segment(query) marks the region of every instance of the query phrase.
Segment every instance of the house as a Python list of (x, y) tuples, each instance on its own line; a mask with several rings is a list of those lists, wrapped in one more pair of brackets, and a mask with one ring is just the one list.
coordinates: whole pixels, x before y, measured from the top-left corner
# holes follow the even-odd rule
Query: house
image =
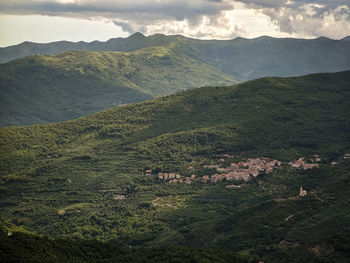
[(178, 173), (175, 174), (176, 179), (180, 179), (181, 177), (182, 176)]
[(254, 170), (250, 171), (250, 173), (253, 177), (257, 177), (259, 175), (259, 171), (257, 170)]
[(241, 188), (241, 186), (239, 185), (226, 185), (226, 188), (232, 189), (233, 188)]
[(195, 181), (194, 180), (196, 179), (196, 175), (194, 174), (191, 175), (191, 180)]
[(126, 199), (126, 196), (124, 195), (115, 195), (114, 198), (114, 200), (121, 200)]
[(158, 173), (158, 177), (159, 179), (163, 179), (163, 173), (159, 172), (161, 173)]
[(146, 175), (151, 175), (152, 171), (153, 170), (147, 170), (145, 171)]
[(303, 197), (307, 195), (307, 191), (305, 190), (303, 190), (302, 186), (300, 186), (300, 190), (299, 195), (301, 197)]
[(242, 162), (238, 162), (238, 166), (242, 167), (246, 165), (246, 163), (241, 161)]
[(335, 166), (335, 165), (338, 163), (334, 161), (330, 163), (332, 164), (331, 165)]
[(202, 178), (202, 182), (205, 183), (207, 183), (209, 179), (209, 176), (203, 176)]

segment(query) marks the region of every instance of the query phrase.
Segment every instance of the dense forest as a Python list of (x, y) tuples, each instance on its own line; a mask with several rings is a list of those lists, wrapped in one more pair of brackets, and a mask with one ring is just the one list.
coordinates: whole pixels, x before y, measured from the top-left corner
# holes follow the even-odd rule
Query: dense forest
[[(78, 262), (95, 258), (97, 262), (106, 262), (118, 259), (122, 262), (136, 262), (141, 257), (144, 262), (163, 262), (228, 262), (254, 262), (258, 260), (269, 262), (349, 262), (350, 240), (349, 176), (350, 160), (350, 71), (336, 73), (320, 74), (289, 78), (263, 78), (227, 87), (205, 87), (186, 91), (144, 102), (121, 106), (85, 117), (63, 123), (18, 127), (0, 128), (0, 198), (2, 230), (1, 252), (8, 261), (18, 257), (19, 262), (33, 251), (38, 253), (38, 261), (46, 257), (59, 262), (60, 258)], [(275, 159), (281, 162), (280, 167), (246, 180), (212, 182), (194, 181), (190, 184), (160, 180), (157, 173), (179, 173), (183, 179), (194, 174), (199, 178), (215, 176), (208, 166), (229, 167), (234, 163), (262, 157), (271, 160)], [(312, 170), (292, 166), (299, 160), (305, 160), (307, 165), (313, 164), (316, 155), (319, 160)], [(307, 191), (307, 195), (298, 195), (301, 186)]]

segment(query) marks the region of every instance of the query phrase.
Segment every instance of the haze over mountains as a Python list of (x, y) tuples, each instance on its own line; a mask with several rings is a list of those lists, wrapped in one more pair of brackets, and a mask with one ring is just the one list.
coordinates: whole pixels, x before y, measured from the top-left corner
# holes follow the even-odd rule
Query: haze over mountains
[[(279, 39), (268, 37), (249, 39), (238, 38), (231, 40), (200, 40), (187, 38), (178, 35), (168, 36), (158, 34), (146, 37), (139, 32), (127, 38), (112, 39), (106, 42), (57, 42), (46, 44), (39, 44), (26, 42), (19, 45), (0, 49), (0, 60), (7, 63), (0, 65), (0, 82), (1, 126), (57, 122), (79, 117), (118, 105), (141, 101), (159, 96), (171, 94), (178, 91), (203, 86), (227, 85), (263, 76), (293, 76), (319, 72), (332, 72), (350, 69), (350, 42), (345, 40), (334, 40), (323, 38), (309, 40), (303, 39)], [(6, 62), (17, 58), (23, 58), (18, 60)], [(56, 55), (52, 57), (43, 55)], [(29, 57), (36, 54), (42, 55)]]

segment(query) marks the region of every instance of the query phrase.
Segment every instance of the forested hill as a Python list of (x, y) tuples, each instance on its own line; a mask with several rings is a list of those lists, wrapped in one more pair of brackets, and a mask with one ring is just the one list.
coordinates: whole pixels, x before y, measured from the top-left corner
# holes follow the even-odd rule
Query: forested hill
[(59, 42), (46, 44), (24, 43), (16, 46), (0, 49), (0, 57), (4, 62), (14, 58), (37, 54), (49, 54), (54, 56), (37, 55), (16, 60), (0, 65), (0, 126), (26, 125), (64, 121), (83, 116), (119, 105), (142, 101), (159, 96), (171, 94), (178, 91), (204, 86), (216, 86), (231, 85), (237, 82), (268, 76), (295, 76), (313, 73), (342, 71), (350, 69), (350, 42), (345, 40), (332, 40), (327, 38), (309, 39), (281, 39), (266, 37), (251, 39), (238, 38), (231, 40), (202, 40), (187, 38), (179, 35), (169, 36), (159, 34), (147, 36), (138, 33), (126, 38), (112, 39), (106, 42), (77, 43)]
[(151, 35), (146, 37), (140, 33), (136, 33), (127, 38), (119, 38), (111, 39), (105, 42), (94, 41), (90, 43), (82, 42), (75, 43), (64, 41), (45, 44), (40, 44), (27, 42), (17, 45), (4, 48), (0, 48), (0, 62), (4, 63), (15, 59), (37, 54), (48, 55), (53, 55), (61, 53), (65, 51), (80, 51), (84, 50), (95, 51), (117, 51), (128, 52), (147, 47), (170, 46), (176, 48), (178, 55), (186, 54), (211, 64), (218, 69), (236, 77), (240, 77), (241, 81), (267, 76), (292, 76), (322, 72), (333, 72), (350, 69), (350, 42), (345, 38), (342, 40), (334, 40), (323, 37), (315, 39), (274, 38), (265, 36), (252, 39), (237, 38), (230, 40), (201, 40), (188, 38), (178, 35), (172, 35), (168, 36), (160, 34)]
[(237, 82), (234, 78), (216, 69), (208, 64), (185, 55), (180, 56), (174, 53), (170, 48), (162, 47), (151, 47), (132, 52), (93, 52), (87, 51), (67, 52), (54, 56), (47, 56), (39, 55), (14, 61), (0, 65), (0, 126), (23, 125), (58, 122), (76, 118), (119, 105), (142, 101), (158, 96), (171, 94), (182, 90), (209, 85), (231, 85)]
[[(212, 256), (208, 248), (223, 249), (245, 255), (254, 255), (266, 262), (282, 262), (287, 258), (291, 262), (347, 262), (349, 258), (350, 234), (349, 181), (350, 155), (350, 71), (329, 74), (316, 74), (295, 78), (263, 78), (228, 87), (207, 87), (190, 90), (144, 102), (118, 107), (64, 123), (19, 127), (0, 128), (0, 221), (5, 225), (19, 226), (30, 231), (59, 240), (63, 239), (112, 241), (117, 246), (170, 246), (181, 245), (203, 249), (209, 253), (196, 252), (207, 258)], [(204, 168), (210, 165), (221, 168), (249, 158), (262, 159), (281, 160), (281, 166), (249, 180), (226, 180), (208, 183), (203, 178), (209, 175), (213, 178), (215, 171)], [(54, 240), (45, 241), (45, 249), (53, 255), (64, 253), (65, 257), (84, 257), (87, 245), (92, 248), (96, 256), (104, 255), (106, 251), (95, 252), (99, 244), (67, 243), (57, 246)], [(182, 178), (196, 176), (203, 179), (189, 184), (158, 179), (158, 172), (181, 174)], [(22, 246), (22, 236), (7, 232), (1, 234), (1, 240), (13, 237), (10, 248), (4, 246), (9, 255), (17, 255), (11, 247)], [(296, 161), (314, 165), (312, 169), (293, 168)], [(40, 244), (44, 239), (23, 236), (24, 240)], [(300, 185), (307, 191), (307, 195), (299, 196)], [(75, 246), (70, 255), (66, 249), (69, 244)], [(28, 250), (23, 249), (21, 253), (30, 254)], [(320, 160), (313, 164), (315, 156)], [(151, 174), (144, 173), (151, 169)]]
[[(80, 147), (87, 144), (78, 152), (100, 156), (109, 155), (108, 151), (124, 153), (128, 151), (133, 155), (140, 150), (139, 158), (153, 162), (170, 159), (179, 158), (183, 161), (190, 160), (197, 156), (220, 152), (263, 151), (279, 151), (285, 149), (331, 149), (336, 146), (345, 149), (349, 145), (350, 113), (349, 108), (350, 70), (338, 73), (316, 74), (294, 78), (263, 78), (228, 87), (203, 87), (140, 103), (122, 106), (64, 123), (20, 128), (11, 127), (1, 129), (2, 148), (8, 150), (2, 154), (2, 158), (11, 160), (14, 154), (23, 148), (23, 154), (37, 156), (49, 154), (57, 155), (71, 147)], [(15, 161), (7, 163), (15, 170), (19, 169)]]

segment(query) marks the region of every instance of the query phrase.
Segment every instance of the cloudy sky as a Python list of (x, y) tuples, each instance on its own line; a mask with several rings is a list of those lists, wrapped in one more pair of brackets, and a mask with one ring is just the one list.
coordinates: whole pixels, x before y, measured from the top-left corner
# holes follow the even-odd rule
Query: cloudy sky
[(126, 37), (135, 32), (141, 32), (146, 35), (157, 33), (170, 34), (180, 34), (190, 37), (206, 39), (229, 39), (239, 36), (251, 38), (263, 35), (278, 37), (293, 37), (312, 38), (322, 36), (337, 39), (350, 35), (350, 0), (0, 0), (0, 46), (7, 46), (20, 43), (24, 41), (47, 42), (60, 40), (81, 41), (106, 40), (113, 37)]

